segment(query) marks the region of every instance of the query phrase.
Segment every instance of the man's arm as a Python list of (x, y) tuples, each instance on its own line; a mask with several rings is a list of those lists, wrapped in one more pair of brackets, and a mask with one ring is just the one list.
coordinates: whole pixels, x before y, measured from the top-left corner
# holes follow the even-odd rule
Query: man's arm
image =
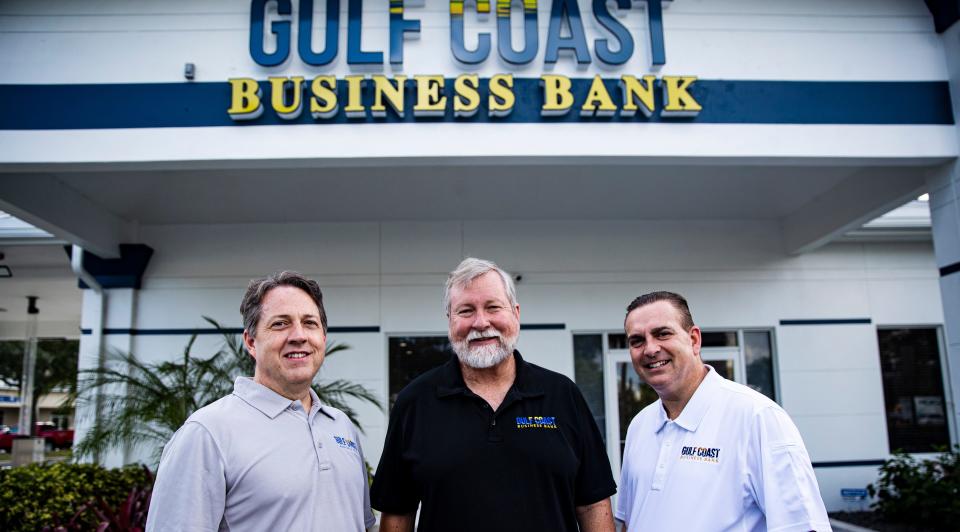
[(610, 500), (606, 498), (595, 503), (583, 506), (576, 507), (577, 520), (581, 531), (586, 532), (615, 532)]
[(769, 407), (758, 413), (752, 435), (757, 439), (748, 446), (748, 476), (758, 504), (765, 514), (767, 527), (773, 529), (804, 531), (813, 530), (829, 530), (830, 526), (810, 459), (798, 430), (787, 414), (779, 407)]
[(219, 449), (208, 431), (196, 422), (187, 422), (173, 437), (164, 449), (152, 494), (146, 527), (147, 532), (184, 531), (218, 531), (225, 507), (226, 483), (223, 462)]
[(382, 513), (380, 527), (380, 532), (413, 532), (415, 517), (415, 513), (405, 514), (394, 514)]

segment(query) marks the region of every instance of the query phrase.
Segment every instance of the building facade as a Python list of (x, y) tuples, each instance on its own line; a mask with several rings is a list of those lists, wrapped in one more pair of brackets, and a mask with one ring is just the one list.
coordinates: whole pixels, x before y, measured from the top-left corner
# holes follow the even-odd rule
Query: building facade
[[(130, 351), (148, 362), (176, 357), (192, 333), (200, 333), (196, 352), (214, 351), (220, 341), (203, 316), (238, 328), (240, 295), (249, 279), (283, 268), (314, 276), (324, 288), (333, 339), (352, 346), (326, 361), (321, 377), (350, 379), (371, 388), (388, 406), (394, 391), (442, 348), (447, 325), (440, 300), (445, 274), (467, 255), (493, 259), (517, 277), (521, 308), (520, 348), (526, 359), (573, 377), (587, 394), (617, 468), (621, 427), (644, 398), (621, 344), (624, 308), (635, 295), (658, 288), (683, 292), (711, 342), (704, 355), (729, 376), (772, 395), (795, 420), (810, 451), (828, 508), (844, 508), (841, 488), (860, 488), (876, 478), (876, 467), (894, 448), (956, 442), (960, 322), (960, 224), (956, 162), (959, 148), (952, 92), (960, 60), (950, 13), (920, 1), (649, 0), (645, 2), (528, 1), (314, 2), (205, 0), (201, 2), (6, 2), (0, 9), (0, 77), (0, 207), (85, 253), (76, 271), (103, 289), (81, 291), (81, 367), (94, 366), (108, 349)], [(928, 191), (934, 239), (842, 235)], [(365, 450), (374, 465), (380, 454), (388, 413), (360, 404)], [(146, 457), (130, 448), (115, 463)]]

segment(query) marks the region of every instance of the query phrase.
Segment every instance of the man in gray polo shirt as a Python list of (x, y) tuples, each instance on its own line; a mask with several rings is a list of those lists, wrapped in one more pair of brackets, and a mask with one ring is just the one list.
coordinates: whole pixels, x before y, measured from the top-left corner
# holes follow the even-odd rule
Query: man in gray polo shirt
[(370, 508), (366, 469), (356, 429), (341, 411), (322, 404), (310, 386), (325, 356), (327, 321), (318, 284), (294, 272), (283, 272), (250, 282), (241, 305), (245, 346), (256, 362), (254, 378), (238, 377), (233, 393), (193, 413), (164, 448), (153, 493), (147, 525), (147, 531), (261, 531), (265, 530), (314, 531), (361, 531), (375, 524)]

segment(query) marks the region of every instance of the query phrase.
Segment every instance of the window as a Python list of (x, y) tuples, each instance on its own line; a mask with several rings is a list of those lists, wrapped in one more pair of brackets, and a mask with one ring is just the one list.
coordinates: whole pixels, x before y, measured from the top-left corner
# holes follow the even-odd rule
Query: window
[[(744, 384), (776, 401), (772, 338), (771, 332), (767, 330), (703, 330), (702, 335), (702, 356), (704, 361), (713, 367), (721, 376)], [(607, 333), (608, 350), (628, 350), (626, 335), (621, 333)], [(741, 367), (745, 367), (745, 375), (740, 377)], [(577, 373), (576, 378), (579, 384), (581, 376)], [(577, 337), (575, 336), (575, 354)]]
[(389, 338), (389, 406), (392, 408), (398, 394), (403, 388), (421, 374), (446, 362), (454, 354), (450, 345), (449, 339), (445, 336), (404, 336)]
[(908, 452), (934, 452), (937, 446), (949, 446), (950, 442), (941, 365), (938, 332), (937, 328), (878, 329), (879, 348), (890, 451), (899, 449)]
[(770, 331), (743, 331), (743, 351), (746, 368), (746, 385), (776, 401), (776, 393), (774, 373), (772, 340)]
[(605, 416), (603, 380), (603, 347), (601, 334), (574, 335), (574, 378), (590, 409), (604, 439), (607, 435), (603, 429), (606, 423)]

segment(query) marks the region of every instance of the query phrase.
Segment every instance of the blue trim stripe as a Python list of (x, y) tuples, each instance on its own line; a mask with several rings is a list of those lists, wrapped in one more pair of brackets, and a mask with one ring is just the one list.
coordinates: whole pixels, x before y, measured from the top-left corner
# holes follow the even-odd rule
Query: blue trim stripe
[[(223, 333), (232, 334), (242, 334), (244, 328), (225, 328), (221, 329), (211, 328), (180, 328), (158, 329), (112, 328), (104, 328), (103, 335), (159, 336), (182, 335), (184, 336), (197, 335), (218, 335)], [(332, 326), (328, 328), (328, 333), (380, 333), (380, 326)], [(86, 328), (81, 328), (81, 335), (88, 335), (92, 334), (92, 329)]]
[(853, 461), (841, 461), (819, 462), (813, 462), (812, 465), (815, 468), (827, 468), (850, 467), (870, 466), (873, 467), (879, 466), (884, 464), (884, 460), (855, 460)]
[[(948, 82), (942, 81), (916, 82), (832, 82), (808, 81), (697, 80), (689, 90), (704, 109), (698, 116), (690, 118), (663, 118), (657, 111), (649, 119), (639, 112), (633, 117), (581, 118), (576, 106), (583, 101), (591, 82), (588, 78), (573, 78), (574, 108), (564, 116), (541, 118), (542, 93), (538, 78), (514, 78), (516, 104), (513, 112), (505, 117), (488, 117), (485, 109), (488, 79), (480, 79), (481, 110), (472, 117), (455, 119), (452, 112), (453, 78), (448, 78), (442, 90), (449, 100), (444, 117), (415, 119), (412, 110), (416, 95), (412, 83), (405, 91), (405, 117), (401, 118), (391, 111), (383, 118), (348, 119), (342, 109), (347, 90), (345, 80), (337, 81), (341, 110), (331, 119), (313, 119), (307, 107), (295, 120), (283, 121), (269, 107), (255, 120), (235, 122), (227, 115), (231, 95), (229, 82), (38, 85), (0, 85), (0, 99), (4, 109), (0, 116), (0, 130), (21, 130), (248, 126), (286, 124), (386, 123), (424, 121), (529, 123), (536, 122), (662, 122), (748, 124), (797, 124), (954, 125)], [(605, 79), (605, 86), (615, 101), (619, 99), (618, 78)], [(362, 91), (364, 104), (369, 110), (373, 97), (373, 90), (368, 82)], [(270, 106), (270, 83), (261, 80), (264, 107)], [(656, 90), (656, 109), (662, 109), (662, 90)]]
[(521, 330), (565, 330), (566, 327), (564, 323), (531, 323), (529, 324), (521, 324), (520, 327)]
[(950, 264), (939, 269), (940, 276), (943, 277), (959, 272), (960, 272), (960, 261)]
[(860, 324), (871, 324), (872, 320), (869, 318), (852, 318), (848, 319), (794, 319), (780, 320), (779, 324), (782, 326), (794, 326), (817, 325), (837, 325)]

